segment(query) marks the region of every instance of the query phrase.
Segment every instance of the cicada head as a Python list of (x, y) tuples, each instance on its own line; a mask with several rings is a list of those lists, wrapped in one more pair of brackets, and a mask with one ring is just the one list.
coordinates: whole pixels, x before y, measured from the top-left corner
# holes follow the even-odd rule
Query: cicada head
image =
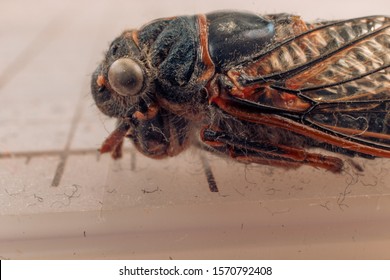
[(141, 102), (147, 99), (152, 87), (152, 82), (150, 71), (148, 71), (145, 60), (132, 35), (134, 31), (126, 31), (112, 42), (105, 56), (105, 58), (92, 75), (91, 88), (92, 94), (96, 104), (103, 113), (111, 117), (123, 118), (127, 117), (129, 113), (138, 110)]

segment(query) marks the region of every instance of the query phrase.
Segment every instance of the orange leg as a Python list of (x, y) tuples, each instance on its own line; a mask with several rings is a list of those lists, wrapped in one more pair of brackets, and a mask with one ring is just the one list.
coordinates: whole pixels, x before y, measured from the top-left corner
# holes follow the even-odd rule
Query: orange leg
[(103, 143), (100, 149), (99, 150), (101, 154), (110, 152), (113, 159), (117, 159), (121, 157), (122, 155), (122, 150), (123, 140), (126, 135), (127, 134), (130, 127), (128, 124), (124, 123), (118, 123), (117, 127), (106, 139)]

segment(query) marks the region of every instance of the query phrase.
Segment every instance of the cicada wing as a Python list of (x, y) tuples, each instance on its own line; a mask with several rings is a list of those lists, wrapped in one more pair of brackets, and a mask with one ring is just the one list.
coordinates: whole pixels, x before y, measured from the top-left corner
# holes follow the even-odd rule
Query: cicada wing
[(308, 113), (304, 115), (303, 121), (313, 127), (336, 134), (346, 140), (354, 141), (366, 144), (366, 145), (380, 148), (390, 150), (390, 99), (382, 102), (350, 103), (340, 103), (320, 104)]
[[(368, 92), (382, 92), (386, 85), (382, 83), (388, 81), (389, 77), (388, 69), (390, 65), (390, 24), (374, 32), (368, 36), (352, 42), (348, 46), (341, 48), (317, 61), (311, 65), (303, 68), (299, 71), (286, 76), (281, 82), (285, 88), (292, 90), (306, 91), (306, 92), (317, 89), (328, 88), (327, 94), (321, 93), (317, 96), (312, 94), (309, 96), (317, 99), (322, 100), (328, 96), (331, 100), (343, 98), (350, 96), (352, 100), (363, 99), (372, 100), (373, 96), (368, 94)], [(336, 87), (344, 84), (344, 87)], [(358, 95), (356, 91), (361, 92)]]
[(387, 155), (390, 150), (390, 19), (385, 17), (369, 17), (328, 24), (307, 32), (278, 46), (252, 63), (243, 66), (239, 69), (233, 69), (231, 75), (236, 85), (240, 85), (242, 94), (231, 94), (238, 96), (237, 102), (247, 101), (253, 109), (257, 106), (258, 112), (277, 114), (326, 133), (339, 137), (339, 146), (348, 146), (349, 142), (356, 142), (362, 145), (362, 153), (371, 153), (367, 150), (363, 150), (365, 146), (385, 150)]
[[(371, 37), (389, 28), (390, 24), (390, 18), (382, 16), (373, 16), (334, 22), (317, 26), (313, 25), (311, 29), (300, 34), (296, 34), (277, 44), (264, 53), (257, 59), (235, 69), (231, 72), (238, 71), (246, 76), (245, 83), (253, 83), (271, 80), (280, 80), (303, 70), (316, 66), (319, 72), (323, 72), (319, 65), (325, 58), (334, 56), (353, 45), (365, 40), (369, 40), (368, 44), (374, 53), (378, 46), (370, 46)], [(385, 38), (379, 36), (377, 39), (379, 44), (388, 44)], [(301, 84), (291, 80), (289, 86), (298, 88)], [(363, 56), (369, 53), (361, 53)], [(306, 79), (301, 80), (306, 82)]]
[(390, 25), (366, 38), (359, 40), (308, 68), (285, 79), (284, 84), (285, 89), (299, 92), (299, 97), (313, 101), (314, 107), (304, 115), (303, 120), (325, 130), (331, 131), (349, 139), (363, 142), (369, 145), (378, 146), (390, 150)]

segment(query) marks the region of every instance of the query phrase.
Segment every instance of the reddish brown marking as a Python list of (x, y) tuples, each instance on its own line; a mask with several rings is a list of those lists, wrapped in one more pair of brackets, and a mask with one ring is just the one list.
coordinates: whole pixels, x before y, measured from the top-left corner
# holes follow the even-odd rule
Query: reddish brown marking
[(105, 86), (106, 82), (106, 81), (103, 75), (99, 75), (97, 78), (96, 82), (99, 87)]
[[(200, 133), (200, 137), (202, 142), (212, 147), (216, 147), (214, 148), (226, 146), (226, 144), (221, 142), (205, 140), (204, 137), (204, 130), (206, 129), (210, 129), (210, 127), (209, 126), (205, 126), (201, 128)], [(213, 130), (219, 130), (214, 128), (213, 128)]]
[(277, 115), (269, 114), (264, 114), (245, 110), (245, 108), (239, 108), (226, 97), (222, 95), (218, 97), (213, 98), (213, 102), (220, 108), (231, 115), (243, 120), (255, 123), (272, 126), (288, 130), (302, 135), (319, 141), (328, 143), (335, 146), (354, 151), (367, 154), (374, 156), (390, 158), (390, 151), (377, 148), (350, 141), (315, 129)]
[(218, 98), (219, 94), (219, 89), (217, 81), (217, 76), (216, 76), (211, 80), (209, 82), (205, 87), (208, 95), (208, 102), (209, 104), (213, 103), (214, 98)]
[[(266, 104), (273, 107), (281, 109), (285, 109), (294, 112), (303, 112), (309, 109), (312, 105), (308, 102), (299, 97), (295, 94), (284, 92), (271, 88), (267, 83), (261, 83), (255, 84), (248, 86), (241, 86), (236, 79), (240, 73), (232, 71), (228, 71), (228, 76), (235, 86), (229, 90), (229, 94), (237, 97), (251, 101), (256, 102), (261, 98), (265, 98), (267, 100)], [(215, 87), (210, 90), (215, 96), (218, 96), (219, 89)], [(208, 89), (210, 86), (208, 84)]]
[(388, 56), (387, 49), (383, 48), (375, 51), (375, 53), (372, 57), (372, 60), (368, 59), (365, 62), (365, 70), (361, 70), (360, 74), (355, 74), (355, 70), (351, 69), (351, 66), (338, 67), (335, 75), (331, 78), (321, 75), (323, 73), (330, 69), (338, 62), (347, 58), (352, 61), (355, 60), (357, 65), (361, 64), (356, 53), (361, 49), (369, 48), (369, 42), (375, 42), (375, 38), (382, 36), (389, 35), (390, 33), (389, 25), (385, 25), (384, 27), (377, 29), (375, 37), (359, 41), (340, 51), (332, 55), (308, 69), (297, 74), (286, 80), (285, 84), (287, 88), (296, 89), (300, 89), (313, 86), (313, 85), (318, 86), (326, 85), (330, 83), (340, 83), (355, 77), (357, 75), (363, 75), (373, 70), (380, 68), (380, 66), (375, 66), (377, 59), (386, 61), (386, 57)]
[(259, 92), (259, 90), (262, 86), (259, 84), (255, 84), (253, 85), (237, 88), (238, 87), (234, 87), (230, 92), (233, 96), (235, 96), (246, 99), (253, 99), (251, 98), (255, 93)]
[(242, 86), (238, 81), (238, 79), (242, 77), (242, 73), (240, 71), (234, 70), (229, 70), (227, 73), (227, 75), (231, 80), (233, 83), (237, 88), (241, 88)]
[(172, 17), (168, 17), (162, 18), (165, 20), (173, 20), (177, 18), (177, 16), (170, 16)]
[(319, 124), (319, 125), (327, 128), (334, 131), (348, 135), (353, 136), (372, 137), (372, 138), (381, 139), (390, 140), (390, 135), (386, 134), (379, 133), (367, 131), (358, 130), (356, 129), (346, 128), (334, 126), (323, 124)]
[(118, 146), (119, 148), (122, 146), (123, 140), (127, 133), (129, 128), (129, 125), (125, 124), (121, 124), (123, 125), (118, 126), (105, 140), (102, 145), (98, 152), (102, 153), (113, 152), (113, 157), (117, 154), (119, 154), (117, 148)]
[(122, 34), (123, 37), (127, 39), (128, 39), (132, 38), (133, 34), (132, 35), (133, 31), (134, 30), (125, 30)]
[(287, 110), (291, 112), (304, 112), (308, 110), (312, 105), (307, 101), (306, 101), (294, 94), (283, 92), (269, 87), (268, 85), (263, 88), (259, 89), (251, 95), (246, 97), (245, 99), (256, 103), (260, 101), (261, 104), (265, 104), (271, 107)]
[(292, 27), (295, 35), (298, 35), (308, 31), (309, 29), (306, 23), (302, 20), (300, 16), (294, 16), (292, 17), (293, 21)]
[(127, 30), (122, 33), (122, 36), (127, 39), (132, 39), (139, 50), (139, 44), (138, 31), (136, 30)]
[(123, 137), (122, 139), (114, 148), (111, 152), (111, 157), (114, 159), (118, 159), (122, 157)]
[(133, 30), (132, 33), (132, 38), (137, 47), (139, 48), (139, 43), (138, 32), (137, 30)]
[[(241, 162), (252, 163), (288, 168), (297, 168), (305, 164), (317, 168), (322, 168), (326, 170), (330, 171), (334, 173), (338, 173), (342, 171), (343, 164), (342, 160), (334, 157), (324, 156), (320, 159), (319, 157), (318, 161), (289, 161), (281, 159), (280, 160), (272, 159), (267, 159), (259, 157), (249, 156), (235, 156), (237, 157), (231, 156), (235, 159)], [(316, 155), (315, 153), (311, 155)]]
[(257, 92), (259, 88), (264, 87), (265, 84), (259, 83), (248, 86), (242, 86), (238, 80), (242, 75), (239, 71), (231, 70), (227, 72), (227, 75), (235, 86), (230, 90), (230, 94), (242, 98), (249, 99), (251, 95)]
[(202, 74), (199, 78), (200, 83), (201, 82), (205, 82), (209, 81), (214, 74), (215, 70), (215, 66), (210, 56), (208, 49), (208, 30), (207, 19), (205, 15), (202, 14), (197, 16), (199, 29), (200, 47), (201, 59), (206, 68)]
[(157, 105), (151, 105), (148, 109), (148, 110), (145, 114), (139, 111), (136, 111), (133, 115), (133, 117), (139, 120), (145, 121), (153, 118), (157, 115), (159, 108), (158, 109)]
[(278, 104), (277, 108), (287, 109), (291, 111), (305, 111), (311, 107), (310, 103), (305, 101), (293, 94), (283, 92), (281, 93), (280, 94), (280, 100), (281, 100), (280, 104)]
[(282, 160), (268, 159), (257, 157), (249, 156), (234, 156), (234, 153), (231, 157), (240, 162), (245, 163), (253, 163), (278, 167), (292, 169), (296, 169), (302, 166), (304, 164), (299, 162), (294, 162)]

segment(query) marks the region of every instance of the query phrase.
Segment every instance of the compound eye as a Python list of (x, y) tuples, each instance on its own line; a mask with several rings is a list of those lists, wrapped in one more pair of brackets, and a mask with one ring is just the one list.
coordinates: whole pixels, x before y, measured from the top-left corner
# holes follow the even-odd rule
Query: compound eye
[(110, 67), (108, 73), (108, 79), (111, 86), (117, 93), (123, 96), (133, 96), (139, 93), (143, 86), (144, 79), (143, 72), (139, 64), (133, 60), (129, 58), (120, 58), (113, 63)]

